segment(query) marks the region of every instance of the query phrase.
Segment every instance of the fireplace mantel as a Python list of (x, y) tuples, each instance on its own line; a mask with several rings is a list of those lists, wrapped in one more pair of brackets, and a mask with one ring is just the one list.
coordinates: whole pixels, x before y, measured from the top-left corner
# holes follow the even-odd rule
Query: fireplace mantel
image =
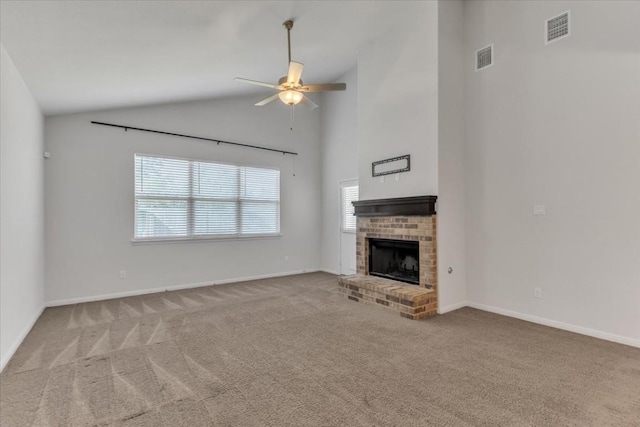
[(361, 217), (384, 216), (430, 216), (436, 214), (435, 204), (438, 196), (418, 196), (416, 197), (410, 197), (368, 200), (362, 200), (353, 202), (354, 210), (354, 214)]

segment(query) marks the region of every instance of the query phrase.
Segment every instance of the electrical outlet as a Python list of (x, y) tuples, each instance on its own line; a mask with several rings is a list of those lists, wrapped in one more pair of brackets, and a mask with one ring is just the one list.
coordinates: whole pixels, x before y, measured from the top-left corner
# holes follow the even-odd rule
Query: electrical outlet
[(288, 262), (289, 260), (289, 256), (285, 256), (284, 259), (285, 262)]
[(535, 288), (534, 289), (534, 297), (537, 298), (542, 298), (542, 292), (541, 288), (537, 287)]
[(533, 214), (537, 216), (547, 215), (546, 214), (546, 209), (545, 205), (534, 205), (533, 210)]
[(121, 270), (120, 273), (120, 279), (125, 279), (126, 277), (126, 272), (125, 270)]

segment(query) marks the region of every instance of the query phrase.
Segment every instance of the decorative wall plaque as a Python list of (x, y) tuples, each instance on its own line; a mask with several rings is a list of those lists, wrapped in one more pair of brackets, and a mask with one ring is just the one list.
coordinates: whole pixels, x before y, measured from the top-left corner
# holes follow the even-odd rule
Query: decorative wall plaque
[(396, 157), (374, 162), (372, 164), (372, 176), (374, 177), (398, 173), (410, 171), (410, 155), (404, 155), (402, 156)]

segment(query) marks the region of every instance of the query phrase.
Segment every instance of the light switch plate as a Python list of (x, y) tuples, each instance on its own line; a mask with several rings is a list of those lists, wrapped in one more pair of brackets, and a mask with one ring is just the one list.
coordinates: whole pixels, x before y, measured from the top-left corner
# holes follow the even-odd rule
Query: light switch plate
[(545, 205), (534, 205), (533, 212), (533, 214), (537, 216), (542, 215), (546, 215), (546, 209)]

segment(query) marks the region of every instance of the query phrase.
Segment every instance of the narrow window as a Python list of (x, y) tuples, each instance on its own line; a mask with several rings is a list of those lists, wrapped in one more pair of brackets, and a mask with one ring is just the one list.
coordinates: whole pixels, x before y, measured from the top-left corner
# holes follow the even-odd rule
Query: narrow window
[(352, 202), (358, 201), (358, 186), (357, 185), (353, 186), (342, 186), (342, 231), (347, 232), (356, 232), (356, 216), (354, 216), (354, 208)]

